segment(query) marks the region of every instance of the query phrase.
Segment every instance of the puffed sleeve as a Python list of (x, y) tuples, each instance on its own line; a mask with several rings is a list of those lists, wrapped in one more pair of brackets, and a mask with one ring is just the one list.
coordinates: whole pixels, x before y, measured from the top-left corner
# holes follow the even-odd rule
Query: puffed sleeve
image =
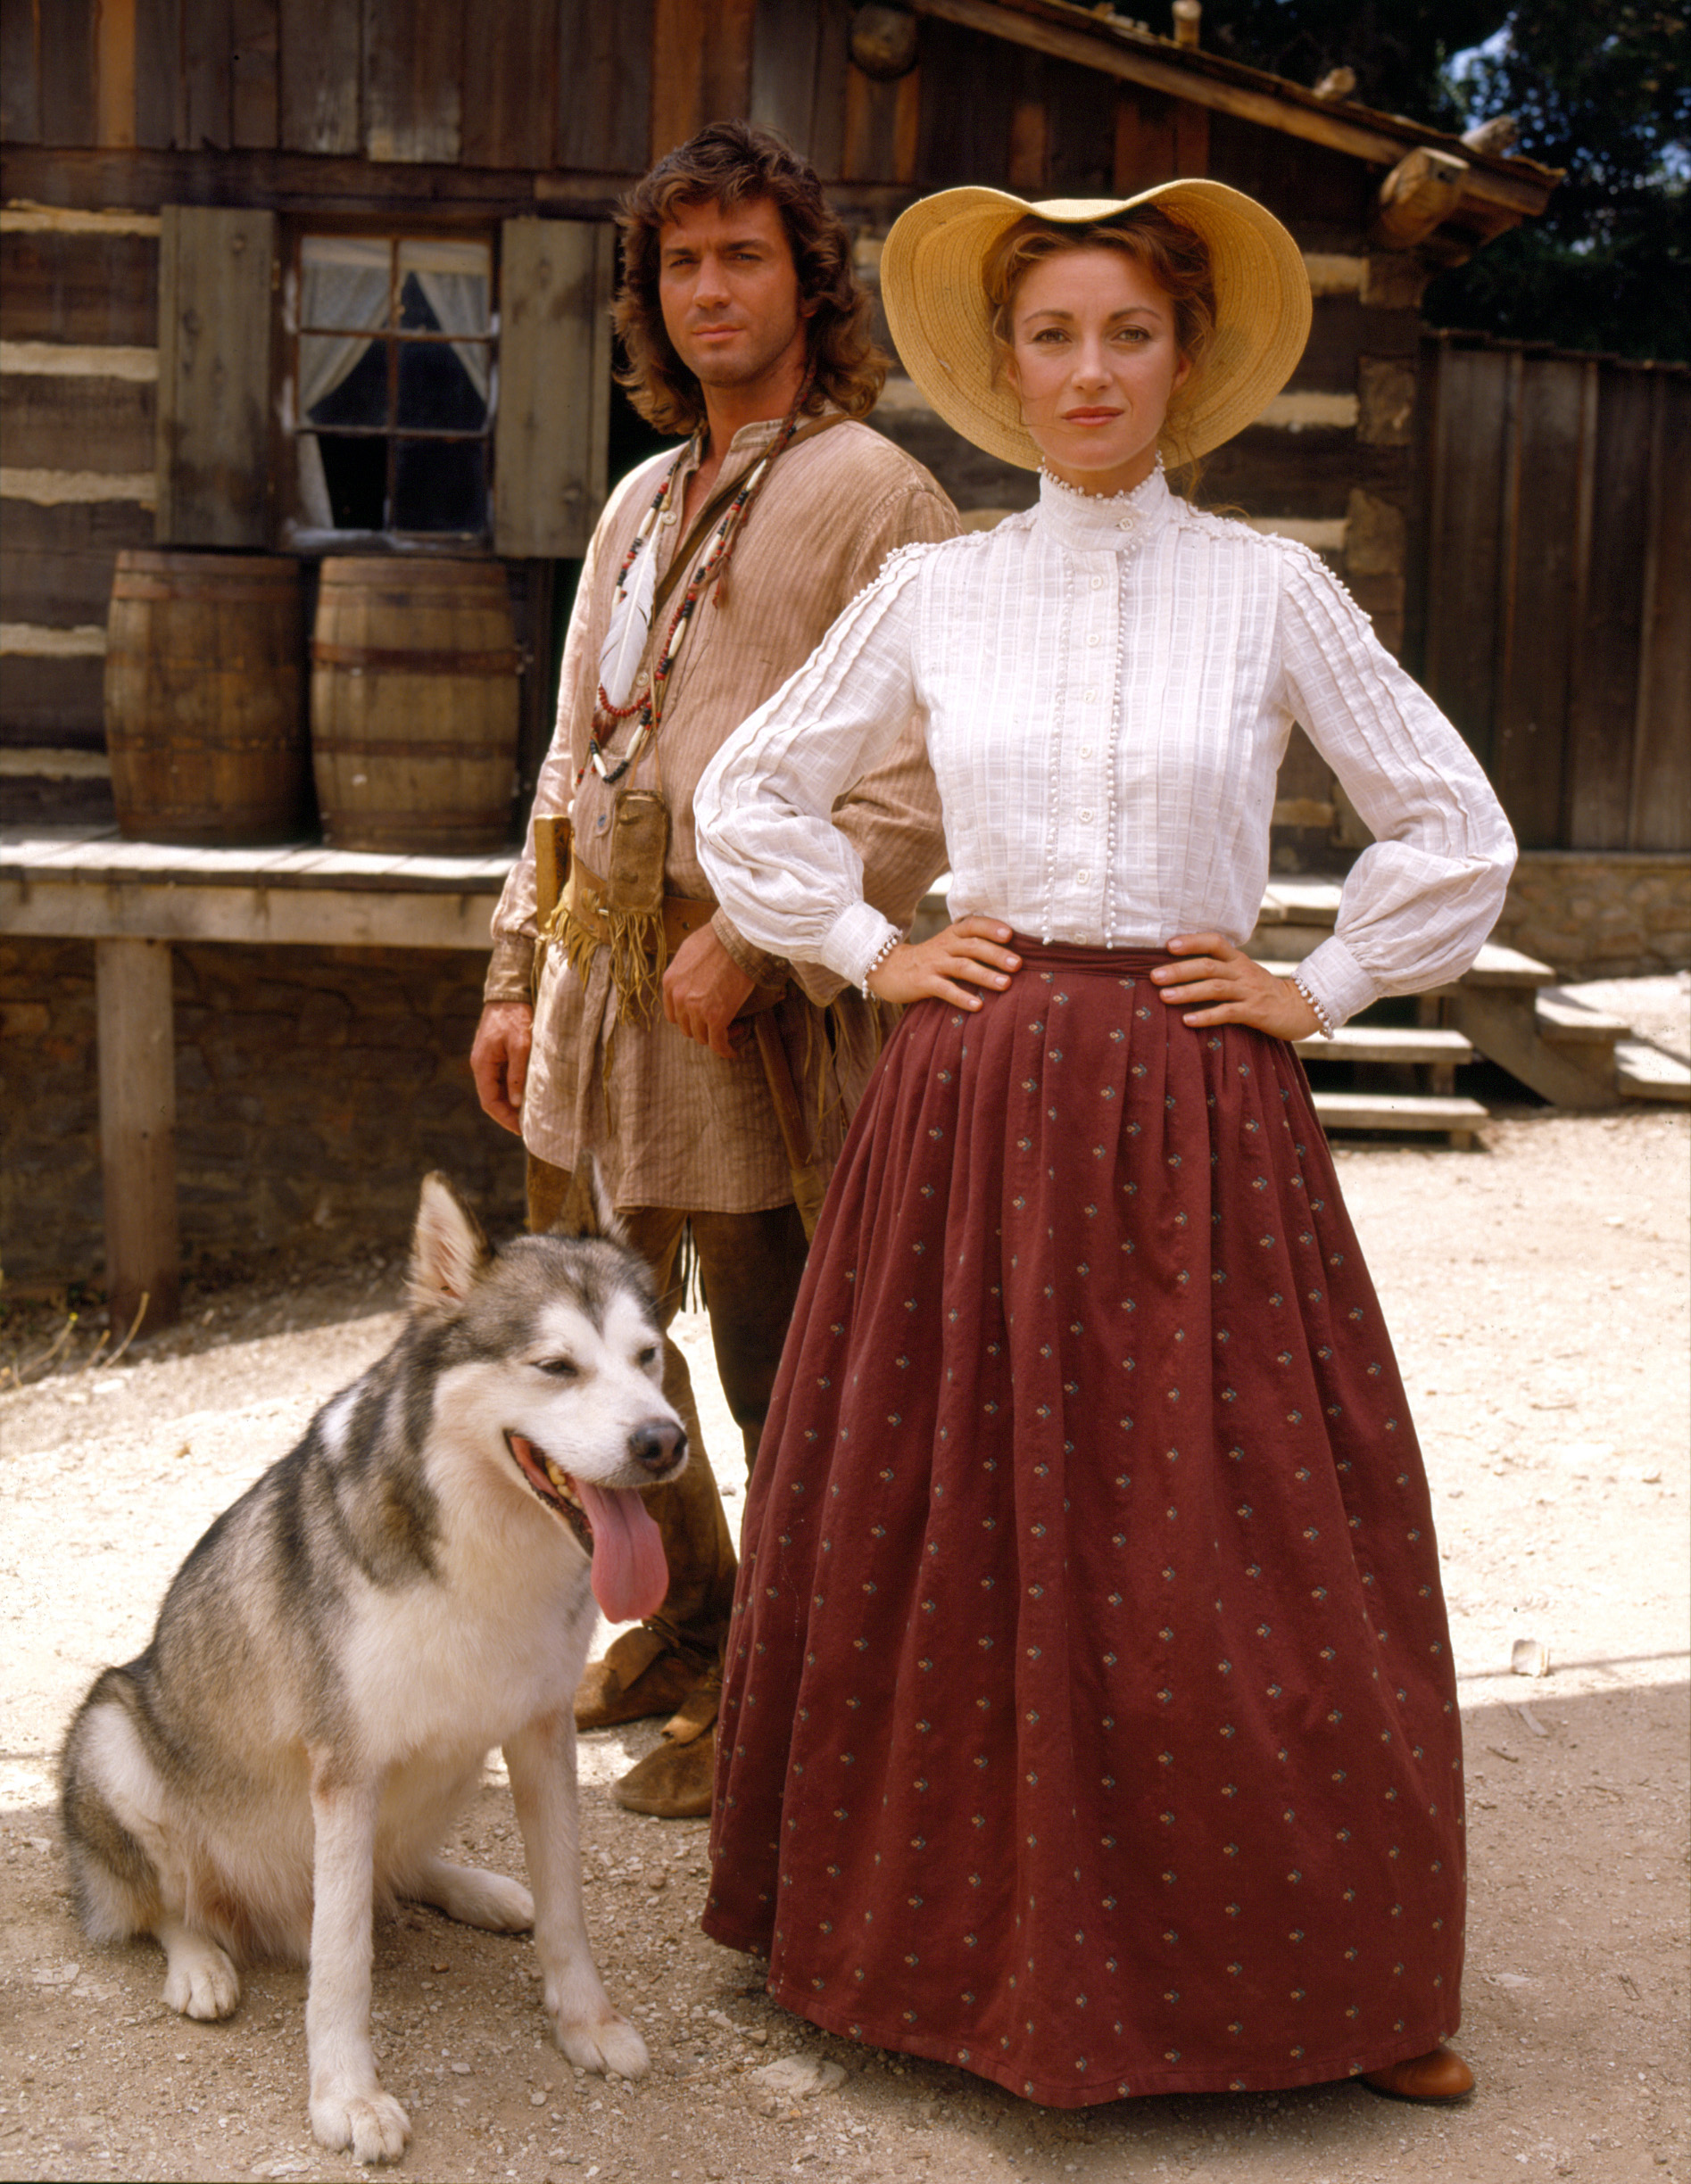
[(1300, 974), (1337, 1025), (1382, 995), (1419, 991), (1455, 979), (1471, 964), (1497, 919), (1516, 856), (1513, 831), (1480, 765), (1455, 727), (1376, 640), (1367, 618), (1314, 553), (1285, 542), (1280, 636), (1281, 700), (1306, 729), (1376, 839), (1358, 859), (1344, 884), (1334, 934), (1304, 960)]
[(837, 618), (809, 660), (734, 732), (707, 767), (694, 797), (699, 855), (713, 889), (737, 929), (758, 946), (792, 959), (819, 963), (855, 984), (897, 928), (864, 899), (864, 864), (855, 842), (833, 822), (836, 799), (888, 757), (920, 709), (913, 656), (921, 564), (932, 548), (912, 545), (893, 555), (878, 579)]

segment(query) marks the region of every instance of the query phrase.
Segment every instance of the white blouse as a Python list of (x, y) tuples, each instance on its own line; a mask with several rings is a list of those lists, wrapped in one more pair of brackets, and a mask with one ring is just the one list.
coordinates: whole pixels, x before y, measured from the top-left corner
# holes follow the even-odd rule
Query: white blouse
[(895, 929), (862, 898), (858, 854), (828, 819), (834, 800), (888, 751), (914, 711), (924, 720), (952, 870), (950, 914), (990, 914), (1027, 936), (1095, 945), (1158, 947), (1179, 933), (1216, 929), (1240, 945), (1255, 926), (1268, 872), (1276, 775), (1294, 719), (1302, 724), (1376, 837), (1346, 880), (1335, 931), (1302, 964), (1304, 980), (1337, 1024), (1383, 994), (1419, 990), (1456, 977), (1473, 959), (1498, 914), (1514, 856), (1513, 835), (1479, 765), (1454, 728), (1373, 637), (1369, 621), (1315, 555), (1302, 546), (1197, 510), (1169, 492), (1159, 469), (1131, 494), (1100, 500), (1044, 479), (1039, 505), (985, 533), (901, 550), (839, 618), (808, 662), (731, 737), (703, 775), (695, 800), (700, 861), (731, 920), (756, 944), (793, 959), (817, 961), (856, 983)]

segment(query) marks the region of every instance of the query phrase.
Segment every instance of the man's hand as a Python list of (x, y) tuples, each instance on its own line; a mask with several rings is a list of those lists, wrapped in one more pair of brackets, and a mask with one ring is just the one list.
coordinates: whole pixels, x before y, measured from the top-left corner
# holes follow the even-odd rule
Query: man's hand
[(1274, 976), (1217, 932), (1173, 937), (1168, 943), (1169, 951), (1183, 960), (1154, 969), (1149, 974), (1165, 1004), (1177, 1007), (1202, 1005), (1183, 1020), (1196, 1029), (1237, 1022), (1289, 1041), (1309, 1038), (1320, 1029), (1314, 1012), (1289, 980)]
[(662, 984), (666, 1016), (684, 1036), (707, 1046), (723, 1059), (732, 1058), (736, 1049), (729, 1030), (737, 1012), (754, 990), (755, 981), (737, 966), (709, 924), (688, 937), (665, 970)]
[(521, 1135), (521, 1108), (532, 1043), (533, 1010), (522, 1002), (494, 1002), (485, 1005), (471, 1050), (470, 1063), (481, 1104), (490, 1116), (512, 1133)]

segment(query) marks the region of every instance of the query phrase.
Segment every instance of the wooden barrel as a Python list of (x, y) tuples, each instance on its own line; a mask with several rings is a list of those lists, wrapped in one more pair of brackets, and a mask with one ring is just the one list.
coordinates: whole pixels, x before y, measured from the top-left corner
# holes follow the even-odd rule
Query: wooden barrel
[(313, 765), (326, 840), (337, 848), (390, 852), (472, 854), (497, 849), (507, 839), (516, 782), (518, 727), (518, 665), (505, 572), (499, 561), (341, 557), (324, 560), (312, 642), (311, 722)]
[(304, 708), (303, 620), (298, 564), (282, 558), (131, 549), (118, 552), (110, 605), (104, 682), (105, 724), (118, 823), (126, 838), (170, 843), (250, 845), (286, 841), (303, 832), (309, 818), (309, 779)]

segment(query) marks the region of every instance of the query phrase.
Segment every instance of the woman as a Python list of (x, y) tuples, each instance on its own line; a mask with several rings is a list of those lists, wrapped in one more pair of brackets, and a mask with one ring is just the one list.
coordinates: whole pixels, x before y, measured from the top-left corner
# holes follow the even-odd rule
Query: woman
[[(1196, 457), (1256, 417), (1287, 378), (1308, 330), (1308, 291), (1297, 246), (1262, 208), (1216, 184), (1191, 180), (1120, 203), (1029, 206), (991, 190), (947, 191), (904, 214), (883, 252), (883, 292), (902, 358), (935, 407), (980, 446), (1043, 470), (1039, 507), (991, 532), (899, 554), (706, 774), (696, 802), (705, 868), (742, 931), (908, 1007), (856, 1121), (814, 1245), (749, 1502), (725, 1697), (707, 1932), (770, 1957), (770, 1992), (832, 2031), (962, 2065), (1056, 2106), (1153, 2092), (1286, 2087), (1351, 2074), (1406, 2097), (1456, 2097), (1472, 2076), (1441, 2043), (1458, 2023), (1463, 1899), (1460, 1733), (1427, 1492), (1399, 1377), (1290, 1040), (1332, 1028), (1370, 1000), (1457, 976), (1492, 925), (1513, 856), (1509, 829), (1472, 758), (1313, 553), (1195, 510), (1168, 491), (1160, 459)], [(1265, 880), (1275, 773), (1293, 718), (1302, 721), (1379, 838), (1347, 879), (1335, 933), (1284, 981), (1242, 956)], [(861, 900), (854, 858), (827, 814), (917, 707), (945, 807), (957, 922), (913, 947)]]

